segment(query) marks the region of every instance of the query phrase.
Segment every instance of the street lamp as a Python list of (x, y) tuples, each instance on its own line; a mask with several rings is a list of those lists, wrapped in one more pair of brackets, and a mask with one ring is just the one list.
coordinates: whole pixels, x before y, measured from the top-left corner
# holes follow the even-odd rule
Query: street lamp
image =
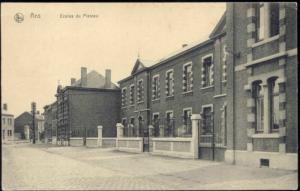
[(36, 107), (36, 103), (34, 102), (31, 103), (32, 115), (33, 116), (32, 119), (33, 133), (33, 144), (35, 144), (35, 117)]

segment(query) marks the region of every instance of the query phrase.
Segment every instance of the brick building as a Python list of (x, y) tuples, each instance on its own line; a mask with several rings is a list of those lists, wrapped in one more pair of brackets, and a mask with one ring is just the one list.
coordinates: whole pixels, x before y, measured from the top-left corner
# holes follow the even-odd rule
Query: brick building
[(56, 143), (56, 139), (57, 123), (57, 103), (55, 100), (55, 102), (49, 105), (44, 106), (44, 113), (43, 113), (45, 120), (44, 126), (45, 128), (45, 141), (47, 142), (51, 142)]
[(97, 125), (103, 125), (103, 136), (107, 137), (116, 136), (116, 131), (115, 126), (119, 119), (119, 112), (121, 96), (119, 88), (111, 82), (111, 70), (106, 70), (105, 77), (95, 71), (87, 72), (87, 68), (81, 67), (81, 79), (76, 81), (73, 77), (71, 80), (71, 86), (61, 87), (63, 86), (58, 86), (56, 95), (57, 99), (57, 138), (60, 143), (68, 144), (70, 137), (85, 137), (93, 137), (97, 136)]
[[(189, 45), (183, 45), (182, 49), (169, 55), (157, 62), (145, 64), (143, 60), (137, 59), (130, 76), (120, 81), (119, 81), (122, 94), (121, 118), (125, 128), (125, 134), (129, 136), (143, 136), (147, 130), (149, 125), (153, 126), (154, 136), (161, 137), (167, 137), (171, 136), (180, 137), (187, 137), (191, 136), (191, 123), (190, 118), (191, 114), (200, 113), (204, 116), (200, 147), (200, 158), (218, 160), (224, 160), (224, 154), (226, 143), (226, 139), (225, 135), (226, 131), (226, 109), (227, 77), (225, 48), (226, 32), (225, 30), (226, 18), (224, 14), (215, 28), (210, 35), (210, 38), (206, 41)], [(214, 134), (216, 143), (212, 148), (211, 143)]]
[[(225, 161), (250, 165), (269, 165), (273, 167), (294, 168), (290, 166), (296, 165), (298, 145), (297, 132), (298, 125), (297, 120), (297, 45), (296, 5), (289, 3), (227, 3), (226, 11), (206, 41), (189, 45), (183, 45), (182, 49), (156, 62), (147, 62), (137, 58), (130, 76), (119, 81), (122, 96), (121, 117), (122, 122), (125, 127), (125, 136), (147, 136), (147, 131), (153, 127), (154, 137), (183, 137), (191, 135), (189, 119), (191, 114), (201, 114), (202, 118), (199, 140), (199, 158)], [(282, 165), (278, 164), (283, 161)]]
[(8, 108), (6, 103), (4, 103), (2, 108), (1, 109), (1, 117), (2, 121), (1, 128), (1, 133), (2, 137), (1, 139), (3, 143), (5, 143), (9, 141), (13, 141), (14, 139), (14, 115), (13, 115), (8, 112)]
[(227, 45), (230, 53), (232, 52), (228, 58), (230, 75), (228, 76), (228, 80), (230, 88), (227, 94), (228, 98), (228, 125), (227, 138), (228, 142), (226, 154), (226, 160), (242, 164), (253, 165), (257, 166), (264, 165), (268, 165), (275, 168), (295, 168), (297, 164), (298, 138), (298, 123), (297, 118), (298, 110), (297, 105), (298, 101), (297, 66), (297, 7), (295, 3), (228, 3), (226, 14)]

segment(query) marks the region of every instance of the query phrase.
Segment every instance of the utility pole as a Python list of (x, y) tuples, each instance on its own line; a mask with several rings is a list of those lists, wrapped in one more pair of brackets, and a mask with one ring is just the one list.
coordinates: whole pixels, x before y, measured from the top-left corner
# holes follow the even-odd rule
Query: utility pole
[(33, 118), (32, 118), (33, 132), (33, 144), (35, 144), (35, 116), (36, 108), (36, 104), (37, 103), (33, 102), (31, 103), (32, 113)]

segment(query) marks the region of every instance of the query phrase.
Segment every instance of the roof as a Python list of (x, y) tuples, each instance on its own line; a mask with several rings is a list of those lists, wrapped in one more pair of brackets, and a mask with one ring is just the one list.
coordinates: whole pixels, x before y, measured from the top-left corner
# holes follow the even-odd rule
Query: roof
[[(44, 120), (44, 116), (40, 114), (36, 114), (35, 117), (37, 120)], [(32, 118), (32, 113), (27, 111), (24, 112), (17, 117), (16, 118), (16, 119), (22, 116), (23, 115), (30, 115)]]
[[(209, 36), (209, 38), (203, 41), (204, 40), (194, 42), (187, 45), (167, 55), (159, 60), (155, 62), (148, 62), (148, 63), (138, 58), (135, 64), (131, 73), (131, 76), (129, 76), (117, 82), (119, 83), (132, 78), (132, 75), (144, 70), (156, 67), (169, 61), (185, 54), (189, 52), (213, 42), (213, 38), (222, 34), (225, 34), (226, 30), (226, 10), (217, 24)], [(148, 65), (145, 64), (147, 63)]]
[[(94, 70), (93, 70), (87, 74), (87, 88), (104, 88), (105, 86), (105, 77)], [(80, 79), (76, 81), (72, 86), (80, 86), (81, 84), (81, 79)], [(114, 89), (119, 87), (115, 84), (111, 82), (111, 88)]]
[(136, 62), (131, 73), (131, 75), (132, 75), (147, 68), (148, 68), (156, 63), (155, 61), (146, 60), (138, 58), (136, 61)]

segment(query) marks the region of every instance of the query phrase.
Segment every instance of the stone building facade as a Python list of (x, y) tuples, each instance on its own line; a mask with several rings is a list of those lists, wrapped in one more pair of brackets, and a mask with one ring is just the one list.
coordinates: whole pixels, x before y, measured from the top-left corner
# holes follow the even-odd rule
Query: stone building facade
[(230, 69), (229, 82), (230, 90), (228, 94), (229, 117), (228, 122), (228, 144), (226, 154), (226, 160), (242, 164), (246, 164), (258, 166), (267, 165), (276, 168), (289, 168), (293, 169), (297, 164), (298, 138), (298, 122), (297, 118), (298, 110), (297, 105), (298, 101), (297, 66), (297, 8), (295, 3), (228, 3), (226, 12), (227, 44), (229, 51), (233, 53), (229, 56)]

